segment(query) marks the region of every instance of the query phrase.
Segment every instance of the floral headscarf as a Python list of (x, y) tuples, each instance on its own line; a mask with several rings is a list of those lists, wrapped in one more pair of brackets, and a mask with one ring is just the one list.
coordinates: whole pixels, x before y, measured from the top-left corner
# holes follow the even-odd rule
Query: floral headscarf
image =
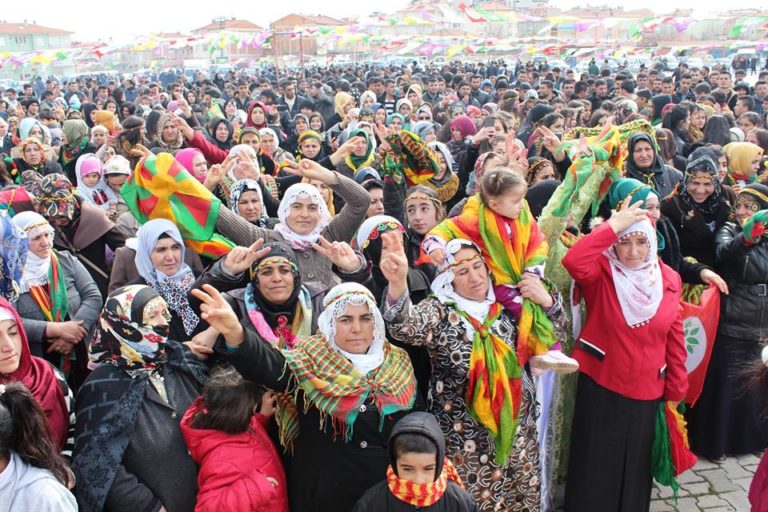
[(111, 365), (126, 371), (134, 377), (143, 371), (151, 371), (166, 362), (165, 347), (167, 343), (169, 329), (168, 325), (150, 326), (147, 320), (156, 308), (163, 308), (166, 321), (171, 321), (165, 300), (152, 288), (144, 285), (129, 285), (113, 291), (107, 299), (99, 318), (99, 327), (96, 337), (89, 346), (90, 362), (96, 366)]
[(43, 177), (37, 186), (35, 193), (39, 201), (37, 208), (39, 213), (49, 220), (56, 217), (64, 217), (72, 221), (77, 213), (78, 204), (74, 194), (72, 185), (65, 175), (58, 173), (53, 173)]
[(230, 189), (230, 204), (232, 211), (236, 214), (240, 215), (238, 208), (238, 203), (242, 194), (247, 191), (256, 192), (262, 205), (261, 215), (255, 224), (260, 227), (267, 227), (267, 223), (269, 219), (263, 199), (262, 191), (257, 181), (250, 179), (243, 179), (235, 182)]

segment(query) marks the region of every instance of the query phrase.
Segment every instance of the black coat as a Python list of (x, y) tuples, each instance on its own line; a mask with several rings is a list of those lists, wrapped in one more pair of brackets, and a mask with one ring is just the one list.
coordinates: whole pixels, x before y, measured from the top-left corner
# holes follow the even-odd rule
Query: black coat
[(715, 236), (718, 230), (727, 222), (731, 207), (735, 202), (735, 195), (730, 187), (724, 186), (721, 201), (713, 216), (714, 230), (710, 229), (703, 215), (697, 209), (688, 209), (677, 194), (664, 198), (661, 203), (661, 213), (669, 220), (676, 231), (679, 239), (682, 256), (694, 257), (699, 263), (715, 268)]
[(764, 237), (757, 245), (747, 246), (740, 226), (732, 222), (728, 222), (718, 231), (716, 239), (716, 256), (722, 276), (727, 282), (729, 289), (729, 295), (721, 297), (721, 313), (718, 331), (727, 336), (758, 341), (768, 337), (768, 242)]
[[(293, 444), (293, 458), (287, 472), (289, 495), (292, 512), (333, 512), (350, 510), (368, 488), (385, 478), (388, 463), (387, 440), (396, 420), (408, 413), (402, 412), (387, 416), (380, 431), (381, 416), (374, 403), (367, 400), (356, 419), (350, 440), (346, 441), (334, 433), (330, 418), (323, 422), (317, 408), (304, 402), (304, 394), (300, 392), (297, 399), (300, 431)], [(244, 341), (235, 352), (230, 352), (220, 343), (216, 350), (247, 379), (278, 391), (286, 391), (291, 377), (285, 370), (285, 358), (281, 353), (262, 341), (250, 331), (246, 329)]]

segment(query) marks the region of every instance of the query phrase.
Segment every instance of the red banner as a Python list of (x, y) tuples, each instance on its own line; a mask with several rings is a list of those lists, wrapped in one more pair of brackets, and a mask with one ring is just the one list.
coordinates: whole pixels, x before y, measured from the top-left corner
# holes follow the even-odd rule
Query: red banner
[(681, 300), (685, 344), (687, 352), (686, 368), (688, 373), (689, 387), (685, 401), (689, 406), (693, 406), (700, 396), (716, 336), (719, 321), (720, 305), (720, 293), (717, 287), (711, 285), (702, 292), (700, 305), (695, 305)]

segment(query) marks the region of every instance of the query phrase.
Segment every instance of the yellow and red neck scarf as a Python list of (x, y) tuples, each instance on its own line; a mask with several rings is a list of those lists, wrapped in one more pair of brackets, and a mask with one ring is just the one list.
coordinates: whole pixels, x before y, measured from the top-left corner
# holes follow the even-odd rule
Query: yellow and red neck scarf
[(515, 435), (522, 394), (522, 371), (515, 351), (501, 339), (492, 332), (491, 328), (501, 315), (503, 306), (497, 302), (491, 306), (485, 321), (481, 322), (462, 311), (457, 312), (471, 324), (475, 331), (472, 346), (466, 398), (467, 409), (471, 417), (484, 426), (494, 441), (496, 463), (504, 464), (510, 455)]
[(401, 501), (417, 507), (427, 507), (432, 505), (439, 501), (444, 494), (450, 480), (456, 482), (460, 487), (464, 488), (463, 484), (454, 466), (450, 460), (446, 458), (444, 464), (443, 469), (438, 479), (433, 482), (425, 484), (418, 484), (398, 477), (391, 465), (387, 467), (387, 482), (390, 492)]

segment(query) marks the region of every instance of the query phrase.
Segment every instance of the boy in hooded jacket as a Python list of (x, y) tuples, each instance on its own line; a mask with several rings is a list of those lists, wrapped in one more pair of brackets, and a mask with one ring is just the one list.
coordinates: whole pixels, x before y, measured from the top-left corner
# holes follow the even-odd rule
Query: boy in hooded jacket
[(387, 479), (371, 488), (360, 498), (352, 512), (404, 512), (417, 510), (433, 512), (477, 512), (478, 508), (474, 499), (465, 489), (451, 461), (446, 457), (444, 436), (435, 417), (431, 413), (421, 412), (413, 412), (397, 422), (389, 438), (389, 448), (391, 464), (387, 467)]

